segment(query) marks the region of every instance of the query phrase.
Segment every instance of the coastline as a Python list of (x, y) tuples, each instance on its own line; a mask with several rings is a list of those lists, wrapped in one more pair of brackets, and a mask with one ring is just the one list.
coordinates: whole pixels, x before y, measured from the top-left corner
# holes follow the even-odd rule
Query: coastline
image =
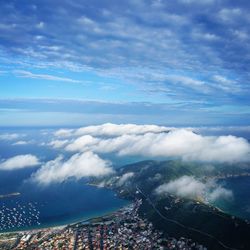
[[(0, 232), (0, 235), (11, 234), (23, 233), (32, 232), (36, 232), (46, 230), (51, 230), (62, 229), (69, 226), (80, 223), (87, 223), (92, 221), (93, 220), (103, 219), (104, 217), (109, 216), (123, 208), (127, 207), (132, 202), (123, 197), (122, 199), (128, 201), (128, 204), (125, 205), (117, 208), (111, 209), (102, 213), (94, 214), (90, 214), (82, 217), (71, 219), (69, 219), (69, 222), (65, 221), (60, 223), (56, 223), (49, 225), (44, 224), (43, 226), (36, 226), (25, 229), (16, 230), (3, 232)], [(199, 200), (195, 200), (195, 201), (203, 204), (217, 210), (218, 211), (223, 214), (232, 216), (240, 218), (242, 220), (249, 221), (246, 219), (226, 211), (215, 204), (208, 202)], [(246, 173), (242, 174), (239, 174), (227, 176), (223, 176), (213, 177), (211, 179), (221, 180), (226, 179), (243, 177), (248, 176), (250, 176), (250, 173)], [(98, 184), (89, 183), (85, 184), (89, 186), (94, 186), (100, 188), (109, 188)]]
[(81, 223), (85, 223), (89, 222), (93, 220), (102, 219), (106, 217), (106, 216), (110, 216), (114, 213), (115, 213), (121, 209), (125, 208), (131, 204), (132, 203), (130, 203), (120, 207), (119, 207), (115, 209), (111, 209), (110, 211), (105, 211), (102, 215), (102, 213), (98, 215), (91, 215), (80, 218), (73, 221), (69, 223), (65, 222), (61, 222), (63, 223), (59, 225), (55, 225), (47, 226), (46, 225), (37, 227), (33, 227), (25, 229), (16, 230), (3, 232), (0, 232), (0, 235), (13, 234), (23, 233), (32, 232), (36, 232), (45, 230), (62, 229), (66, 227), (71, 226), (75, 224)]
[[(236, 205), (243, 202), (238, 200), (237, 201), (238, 197), (241, 197), (240, 199), (243, 199), (243, 201), (247, 200), (246, 197), (242, 197), (240, 196), (245, 192), (244, 190), (239, 193), (240, 188), (235, 190), (234, 187), (229, 187), (230, 191), (231, 189), (234, 195), (232, 199), (235, 201), (227, 201), (227, 200), (220, 202), (213, 203), (211, 204), (212, 206), (217, 208), (224, 213), (233, 216), (231, 217), (236, 217), (247, 222), (248, 223), (250, 223), (250, 211), (246, 212), (244, 208), (247, 204), (243, 204), (243, 206), (238, 206)], [(237, 181), (241, 181), (243, 183), (241, 179), (241, 178), (246, 179), (249, 183), (250, 173), (242, 173), (240, 174), (236, 174), (221, 176), (214, 178), (215, 181), (230, 183)], [(249, 201), (247, 205), (248, 207), (249, 205)]]
[[(83, 198), (83, 202), (82, 208), (77, 210), (70, 213), (65, 213), (63, 210), (59, 215), (54, 217), (54, 212), (50, 218), (46, 215), (51, 213), (49, 212), (46, 214), (41, 214), (38, 220), (33, 222), (32, 225), (30, 224), (18, 226), (16, 222), (16, 227), (1, 228), (0, 234), (16, 233), (25, 231), (40, 230), (51, 228), (64, 227), (76, 223), (103, 216), (112, 213), (129, 204), (130, 204), (130, 200), (118, 198), (115, 192), (105, 187), (96, 186), (83, 183), (83, 186), (90, 186), (87, 190), (87, 195), (96, 194), (92, 192), (98, 189), (98, 195), (107, 194), (99, 189), (108, 189), (108, 195), (109, 199), (102, 199), (103, 196), (101, 196), (99, 201), (99, 205), (94, 204), (94, 206), (88, 206), (88, 200), (85, 198)], [(17, 196), (7, 199), (10, 203), (12, 199), (14, 200)], [(77, 200), (80, 200), (82, 194), (78, 193), (80, 198)], [(25, 197), (25, 193), (23, 193), (22, 197)], [(55, 204), (53, 208), (59, 205)], [(81, 182), (79, 185), (82, 186)], [(83, 187), (83, 192), (85, 189)], [(59, 207), (59, 211), (61, 211)], [(14, 194), (17, 195), (17, 193)]]

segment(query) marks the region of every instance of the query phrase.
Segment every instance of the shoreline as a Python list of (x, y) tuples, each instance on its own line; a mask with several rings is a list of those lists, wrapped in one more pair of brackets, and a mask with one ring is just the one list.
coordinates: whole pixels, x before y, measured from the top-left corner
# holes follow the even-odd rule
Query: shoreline
[[(31, 226), (16, 228), (10, 228), (5, 231), (0, 231), (0, 235), (6, 234), (27, 232), (28, 231), (39, 231), (49, 229), (63, 228), (69, 225), (71, 225), (82, 222), (86, 222), (93, 219), (103, 217), (113, 213), (131, 204), (131, 201), (127, 200), (128, 199), (121, 198), (122, 202), (116, 206), (112, 205), (112, 204), (107, 208), (105, 208), (100, 211), (96, 210), (92, 211), (81, 211), (77, 214), (72, 214), (70, 217), (63, 220), (51, 222), (49, 221), (43, 222), (40, 224), (35, 224)], [(84, 185), (88, 186), (92, 186), (96, 188), (108, 189), (107, 187), (103, 186), (96, 185), (91, 183), (84, 183)], [(13, 195), (21, 195), (21, 193), (14, 193), (14, 192), (10, 194)], [(117, 196), (116, 192), (114, 192), (114, 195)]]
[[(62, 229), (68, 226), (71, 226), (75, 224), (82, 223), (86, 223), (96, 219), (102, 219), (107, 216), (109, 216), (118, 211), (128, 206), (129, 204), (126, 205), (115, 209), (115, 210), (104, 212), (104, 214), (98, 215), (92, 215), (77, 219), (74, 222), (64, 223), (57, 225), (53, 225), (49, 226), (43, 225), (45, 226), (24, 229), (16, 230), (12, 231), (0, 232), (0, 235), (9, 234), (13, 234), (29, 232), (36, 232), (45, 230)], [(233, 216), (245, 221), (249, 221), (248, 219), (240, 217), (240, 216), (233, 214), (230, 213), (218, 207), (218, 206), (207, 201), (195, 200), (195, 201), (203, 204), (206, 206), (212, 207), (223, 214)], [(211, 179), (218, 180), (243, 177), (248, 176), (250, 177), (250, 173), (241, 173), (243, 174), (239, 174), (224, 176), (218, 176), (210, 177)], [(108, 188), (104, 186), (102, 186), (98, 185), (100, 184), (87, 183), (86, 185), (90, 186), (94, 186), (100, 188)], [(121, 199), (129, 201), (128, 200), (124, 198)]]
[[(238, 218), (250, 224), (250, 217), (247, 217), (243, 215), (238, 211), (240, 210), (234, 211), (230, 211), (224, 208), (221, 208), (217, 205), (219, 204), (214, 204), (209, 202), (209, 206), (210, 205), (218, 210), (223, 213), (227, 215), (229, 215), (233, 217)], [(243, 172), (245, 173), (235, 174), (230, 174), (222, 176), (216, 176), (209, 178), (216, 181), (226, 181), (232, 179), (232, 180), (235, 179), (239, 178), (250, 177), (250, 173), (248, 172)]]
[(110, 216), (120, 210), (125, 208), (131, 204), (131, 203), (124, 206), (118, 208), (113, 211), (107, 212), (99, 216), (96, 216), (94, 215), (88, 218), (82, 219), (80, 219), (74, 222), (55, 226), (47, 226), (36, 228), (24, 229), (11, 231), (5, 232), (0, 232), (0, 237), (1, 235), (12, 234), (12, 233), (14, 234), (32, 232), (36, 232), (45, 230), (62, 229), (66, 227), (74, 225), (80, 223), (85, 223), (98, 219), (102, 219), (108, 216)]

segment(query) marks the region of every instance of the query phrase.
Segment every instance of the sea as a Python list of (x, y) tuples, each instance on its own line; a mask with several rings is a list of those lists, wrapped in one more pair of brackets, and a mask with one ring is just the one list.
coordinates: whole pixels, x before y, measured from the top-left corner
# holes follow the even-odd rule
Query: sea
[[(40, 186), (30, 180), (31, 176), (40, 166), (16, 170), (7, 171), (0, 170), (0, 196), (13, 193), (17, 194), (9, 197), (0, 198), (0, 232), (7, 232), (21, 230), (58, 226), (77, 222), (109, 213), (129, 204), (129, 201), (117, 197), (116, 193), (109, 189), (88, 185), (89, 179), (76, 180), (72, 179), (59, 184), (52, 184), (48, 186)], [(48, 146), (53, 134), (57, 128), (0, 128), (0, 162), (16, 155), (27, 154), (35, 154), (42, 162), (46, 162), (55, 158), (63, 152)], [(229, 178), (222, 181), (223, 186), (233, 191), (233, 199), (218, 202), (214, 204), (224, 211), (236, 216), (250, 220), (250, 176), (245, 177)], [(120, 158), (110, 155), (110, 159), (113, 163), (115, 167), (141, 160), (143, 158)], [(65, 158), (70, 156), (65, 153)], [(26, 143), (19, 143), (25, 141)]]
[(225, 179), (219, 181), (222, 186), (232, 191), (233, 195), (232, 199), (228, 199), (218, 200), (213, 204), (215, 205), (223, 211), (230, 214), (241, 218), (250, 221), (250, 176), (242, 176), (238, 177), (233, 177)]
[[(73, 180), (68, 180), (59, 184), (52, 184), (48, 186), (41, 186), (31, 181), (31, 175), (40, 167), (32, 167), (23, 169), (7, 171), (0, 170), (0, 196), (14, 193), (15, 195), (8, 197), (0, 198), (0, 232), (5, 232), (30, 229), (58, 226), (72, 223), (107, 214), (127, 205), (129, 201), (117, 197), (116, 193), (108, 189), (94, 186), (88, 184), (89, 179)], [(17, 155), (26, 154), (32, 154), (37, 156), (43, 163), (56, 158), (61, 152), (52, 148), (47, 146), (55, 129), (29, 128), (2, 128), (0, 131), (0, 161)], [(16, 145), (17, 141), (25, 141), (28, 143)]]

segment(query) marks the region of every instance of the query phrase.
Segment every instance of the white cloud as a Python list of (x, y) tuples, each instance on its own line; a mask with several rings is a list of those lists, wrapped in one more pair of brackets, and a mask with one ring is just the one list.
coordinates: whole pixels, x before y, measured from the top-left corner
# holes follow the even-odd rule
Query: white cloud
[(66, 145), (69, 141), (67, 140), (53, 140), (49, 143), (47, 144), (50, 146), (51, 146), (56, 149), (61, 148)]
[(55, 75), (39, 74), (35, 74), (31, 72), (22, 70), (15, 70), (14, 72), (17, 76), (27, 78), (36, 79), (40, 79), (54, 81), (66, 82), (75, 83), (79, 83), (80, 81), (69, 78), (54, 76)]
[(0, 134), (0, 140), (14, 140), (24, 136), (23, 134), (11, 133), (7, 133), (5, 134)]
[(168, 75), (170, 76), (166, 76), (166, 80), (170, 81), (171, 82), (176, 84), (185, 86), (201, 92), (203, 92), (205, 93), (209, 91), (208, 84), (207, 86), (206, 82), (196, 79), (191, 78), (191, 77), (179, 75)]
[(129, 172), (124, 174), (120, 177), (120, 178), (117, 183), (118, 186), (122, 186), (123, 185), (130, 179), (134, 176), (134, 173), (133, 172)]
[(213, 202), (214, 201), (224, 199), (232, 199), (233, 197), (233, 193), (232, 191), (219, 186), (208, 195), (208, 200)]
[(95, 138), (90, 135), (85, 135), (78, 138), (70, 144), (64, 148), (68, 151), (81, 151), (86, 150), (87, 147), (95, 144), (99, 142), (99, 139)]
[(173, 194), (180, 197), (184, 197), (194, 199), (201, 199), (205, 201), (213, 202), (220, 199), (229, 199), (233, 198), (233, 195), (232, 191), (225, 188), (213, 181), (203, 182), (200, 181), (196, 179), (192, 176), (183, 176), (179, 178), (168, 183), (160, 185), (156, 190), (155, 189), (156, 194), (162, 195), (169, 194)]
[(226, 22), (230, 22), (230, 23), (235, 21), (236, 18), (242, 18), (244, 16), (242, 10), (243, 9), (237, 8), (228, 9), (230, 8), (225, 8), (221, 10), (220, 10), (219, 14), (219, 18), (224, 21)]
[(13, 157), (6, 160), (1, 163), (0, 164), (0, 170), (11, 170), (20, 169), (28, 167), (32, 167), (40, 164), (38, 159), (36, 156), (29, 154), (25, 154), (27, 155), (18, 155)]
[(197, 180), (193, 177), (187, 176), (183, 176), (183, 177), (162, 185), (157, 188), (156, 191), (157, 194), (163, 194), (168, 193), (173, 194), (177, 196), (183, 197), (194, 198), (192, 199), (200, 198), (204, 196), (205, 188), (206, 188), (205, 184)]
[(21, 140), (19, 141), (18, 141), (12, 144), (13, 145), (26, 145), (29, 143), (26, 141)]
[(234, 81), (229, 79), (224, 76), (218, 75), (214, 75), (213, 78), (214, 80), (223, 84), (230, 84), (234, 83)]
[(60, 129), (58, 130), (53, 134), (57, 137), (68, 137), (72, 136), (72, 134), (73, 130), (71, 129)]
[(80, 128), (76, 130), (68, 129), (61, 129), (55, 132), (56, 137), (63, 137), (78, 136), (83, 135), (102, 136), (106, 136), (111, 137), (118, 136), (126, 134), (143, 134), (149, 132), (156, 133), (169, 131), (170, 130), (174, 128), (172, 128), (163, 126), (151, 125), (147, 125), (125, 124), (117, 124), (107, 123), (105, 124), (92, 126), (88, 126)]
[(33, 174), (32, 179), (36, 182), (43, 185), (47, 185), (51, 183), (60, 183), (70, 178), (80, 179), (80, 178), (92, 176), (100, 176), (110, 174), (113, 172), (109, 162), (102, 159), (97, 155), (91, 152), (87, 152), (83, 153), (74, 155), (69, 159), (65, 161), (62, 156), (57, 157), (56, 159), (48, 162), (41, 167), (37, 172)]
[(121, 156), (138, 155), (149, 157), (178, 157), (184, 160), (188, 160), (210, 162), (232, 162), (245, 161), (249, 160), (250, 152), (250, 144), (243, 138), (232, 136), (203, 136), (195, 133), (188, 129), (175, 129), (167, 133), (160, 132), (163, 127), (154, 127), (155, 133), (149, 133), (149, 129), (142, 130), (147, 126), (142, 126), (141, 130), (135, 126), (135, 130), (129, 129), (131, 125), (121, 127), (105, 124), (105, 130), (103, 131), (101, 126), (93, 126), (78, 130), (84, 133), (106, 135), (110, 135), (112, 138), (95, 137), (87, 135), (74, 140), (68, 145), (66, 146), (66, 150), (71, 151), (79, 151), (83, 152), (89, 150), (98, 153), (115, 153)]
[(143, 134), (148, 132), (157, 133), (167, 131), (171, 129), (163, 126), (151, 125), (146, 125), (126, 124), (117, 124), (107, 123), (102, 125), (96, 126), (90, 126), (81, 128), (76, 131), (76, 135), (91, 134), (91, 135), (100, 136), (117, 136), (127, 134)]

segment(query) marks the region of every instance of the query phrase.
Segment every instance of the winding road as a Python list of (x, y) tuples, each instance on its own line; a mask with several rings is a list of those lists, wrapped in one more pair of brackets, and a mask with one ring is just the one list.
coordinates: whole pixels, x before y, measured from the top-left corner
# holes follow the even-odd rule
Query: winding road
[(166, 217), (157, 209), (155, 205), (148, 196), (143, 193), (141, 189), (137, 186), (136, 187), (137, 191), (144, 196), (144, 197), (153, 208), (158, 215), (163, 219), (167, 221), (171, 222), (179, 226), (188, 230), (196, 232), (204, 236), (209, 237), (209, 238), (214, 240), (225, 249), (234, 250), (238, 250), (240, 249), (232, 248), (226, 245), (221, 241), (214, 236), (205, 232), (199, 230), (191, 227), (186, 226), (179, 222), (175, 220), (170, 219)]

